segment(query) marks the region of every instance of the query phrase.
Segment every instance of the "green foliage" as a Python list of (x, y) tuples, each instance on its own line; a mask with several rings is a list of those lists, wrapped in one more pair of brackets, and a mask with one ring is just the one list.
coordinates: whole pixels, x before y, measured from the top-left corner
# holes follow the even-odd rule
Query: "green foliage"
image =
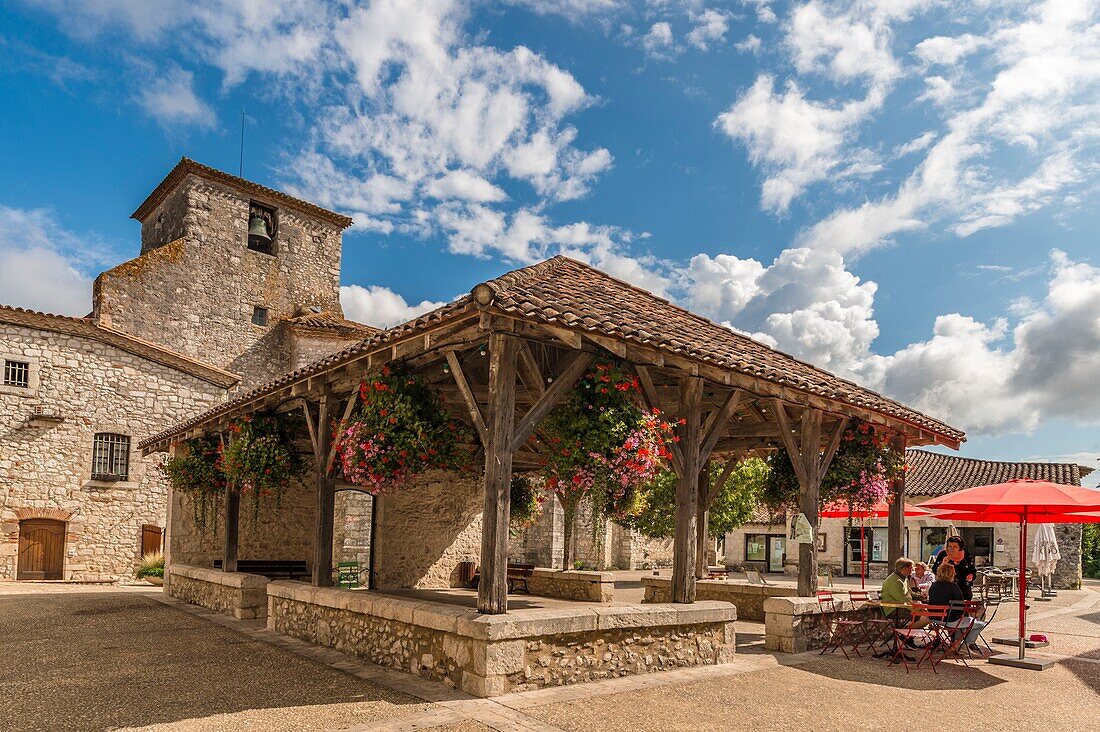
[(143, 556), (141, 561), (135, 573), (135, 577), (139, 579), (147, 577), (163, 577), (165, 561), (164, 556), (162, 552), (153, 552)]
[[(768, 478), (768, 467), (765, 461), (758, 458), (751, 458), (741, 462), (732, 472), (718, 493), (710, 509), (708, 531), (712, 537), (720, 537), (749, 521), (756, 506), (761, 500)], [(644, 507), (635, 515), (617, 520), (622, 524), (652, 538), (671, 537), (674, 533), (676, 476), (671, 470), (664, 470), (646, 486)], [(722, 467), (716, 463), (711, 463), (709, 477), (712, 484), (720, 477)]]
[(222, 454), (225, 475), (242, 494), (251, 498), (254, 520), (258, 515), (262, 499), (273, 498), (277, 507), (291, 481), (301, 475), (306, 464), (293, 446), (294, 432), (290, 419), (281, 414), (256, 414), (244, 417), (229, 426), (231, 437)]
[(161, 467), (174, 490), (190, 495), (192, 501), (195, 524), (201, 535), (216, 527), (218, 513), (217, 508), (225, 491), (227, 480), (223, 467), (220, 438), (216, 435), (197, 437), (184, 441), (175, 455), (167, 460)]
[(1083, 524), (1082, 551), (1082, 569), (1085, 577), (1100, 579), (1100, 523)]
[(360, 385), (360, 405), (354, 415), (342, 428), (339, 440), (342, 472), (348, 481), (377, 494), (397, 489), (415, 475), (431, 469), (463, 469), (469, 467), (473, 454), (463, 446), (473, 438), (463, 423), (450, 415), (441, 396), (423, 384), (419, 378), (403, 370), (391, 370), (387, 367), (373, 380)]
[(539, 489), (538, 485), (527, 476), (521, 475), (513, 475), (510, 486), (510, 529), (513, 535), (533, 525), (538, 519), (541, 514), (544, 500), (544, 493)]
[[(821, 485), (821, 503), (841, 500), (856, 504), (875, 503), (886, 490), (887, 483), (902, 476), (905, 470), (904, 455), (890, 447), (887, 436), (878, 434), (870, 424), (854, 420), (848, 427)], [(786, 450), (780, 449), (768, 457), (770, 476), (763, 494), (763, 503), (773, 510), (795, 507), (798, 503), (799, 485), (793, 465)]]

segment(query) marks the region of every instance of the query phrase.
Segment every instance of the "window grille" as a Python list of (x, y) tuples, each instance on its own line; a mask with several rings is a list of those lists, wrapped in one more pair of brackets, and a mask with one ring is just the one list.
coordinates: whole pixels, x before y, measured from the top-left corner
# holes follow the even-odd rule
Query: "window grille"
[(266, 326), (268, 321), (268, 309), (256, 306), (254, 309), (252, 317), (252, 324), (259, 326)]
[(98, 433), (94, 436), (93, 447), (93, 455), (92, 478), (104, 480), (127, 480), (129, 467), (130, 436), (110, 433)]
[(6, 386), (11, 386), (25, 388), (29, 388), (29, 381), (30, 367), (28, 362), (5, 360), (4, 364), (3, 383)]

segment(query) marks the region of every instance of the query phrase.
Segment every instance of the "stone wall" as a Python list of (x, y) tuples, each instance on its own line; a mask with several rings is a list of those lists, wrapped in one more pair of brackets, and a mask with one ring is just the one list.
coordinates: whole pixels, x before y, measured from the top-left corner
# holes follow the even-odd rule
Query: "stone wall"
[[(316, 506), (315, 489), (300, 480), (290, 484), (276, 507), (273, 499), (263, 499), (258, 515), (249, 496), (242, 496), (241, 500), (238, 543), (238, 559), (275, 560), (303, 560), (312, 567)], [(172, 490), (171, 525), (168, 530), (169, 562), (212, 568), (215, 559), (221, 559), (224, 554), (224, 537), (223, 506), (217, 505), (212, 513), (216, 523), (201, 531), (194, 521), (194, 497)]]
[(372, 497), (367, 493), (355, 490), (338, 490), (335, 497), (334, 513), (333, 556), (334, 566), (341, 562), (356, 562), (359, 566), (361, 585), (366, 585), (370, 563), (371, 516)]
[(373, 662), (443, 682), (477, 696), (496, 696), (510, 692), (730, 661), (734, 654), (736, 609), (726, 603), (698, 603), (692, 606), (655, 605), (647, 607), (569, 608), (484, 616), (466, 607), (403, 599), (374, 593), (317, 588), (302, 583), (272, 582), (268, 587), (269, 604), (268, 627), (275, 631), (365, 657)]
[[(1019, 530), (1016, 524), (960, 521), (951, 522), (932, 518), (908, 518), (906, 522), (908, 554), (915, 560), (928, 559), (916, 555), (920, 553), (921, 527), (947, 527), (950, 522), (960, 529), (972, 527), (991, 527), (994, 545), (1000, 540), (1005, 550), (993, 552), (993, 566), (1004, 568), (1019, 568)], [(1055, 573), (1055, 587), (1062, 589), (1078, 588), (1081, 581), (1081, 526), (1077, 524), (1061, 524), (1054, 527), (1062, 556)], [(820, 531), (826, 535), (826, 551), (818, 553), (820, 572), (831, 571), (834, 576), (842, 576), (844, 572), (844, 538), (848, 525), (847, 518), (821, 519)], [(747, 568), (765, 571), (764, 562), (745, 562), (745, 544), (747, 534), (785, 534), (784, 525), (748, 525), (726, 535), (725, 566), (737, 569)], [(887, 563), (871, 561), (872, 547), (871, 528), (883, 529), (887, 524), (884, 519), (871, 522), (867, 528), (868, 561), (867, 576), (874, 580), (884, 579), (891, 570)], [(797, 574), (798, 553), (791, 544), (786, 552), (785, 575)], [(858, 576), (860, 569), (857, 563), (848, 567), (848, 576)], [(1029, 562), (1033, 545), (1034, 532), (1030, 532), (1027, 553)], [(907, 502), (916, 504), (928, 498), (909, 496)]]
[(563, 571), (546, 568), (536, 568), (526, 582), (531, 595), (589, 602), (609, 603), (613, 601), (614, 593), (614, 576), (611, 572)]
[[(786, 653), (798, 653), (823, 648), (827, 643), (829, 636), (829, 626), (819, 604), (815, 598), (794, 597), (774, 597), (764, 601), (765, 621), (765, 646), (768, 650)], [(870, 606), (866, 603), (839, 599), (831, 606), (829, 618), (863, 620), (881, 616), (878, 609)]]
[[(0, 354), (30, 362), (36, 374), (30, 389), (0, 389), (0, 579), (16, 579), (20, 520), (52, 517), (66, 522), (63, 577), (67, 579), (129, 579), (139, 559), (143, 523), (164, 527), (167, 484), (159, 468), (163, 454), (144, 458), (136, 447), (140, 441), (220, 402), (226, 393), (221, 387), (91, 338), (0, 323)], [(102, 431), (130, 436), (130, 474), (126, 481), (104, 482), (91, 480), (93, 436)], [(63, 417), (58, 422), (31, 419), (35, 406), (46, 407)]]
[(421, 588), (446, 588), (460, 585), (456, 567), (460, 562), (471, 561), (480, 564), (483, 493), (481, 476), (456, 472), (432, 471), (416, 477), (411, 484), (392, 494), (380, 497), (376, 502), (376, 587), (380, 589)]
[[(797, 597), (797, 587), (789, 583), (781, 585), (754, 585), (743, 582), (724, 580), (699, 580), (696, 584), (696, 596), (698, 600), (718, 600), (733, 603), (737, 607), (738, 619), (761, 622), (765, 620), (764, 602), (771, 597)], [(671, 579), (656, 577), (643, 577), (644, 603), (666, 603), (671, 601)]]
[(229, 573), (218, 570), (174, 563), (170, 569), (172, 582), (165, 588), (168, 594), (186, 602), (202, 606), (238, 619), (262, 619), (267, 617), (267, 586), (269, 581), (266, 577), (242, 573)]
[[(241, 375), (244, 389), (289, 370), (292, 358), (290, 345), (276, 330), (282, 318), (296, 316), (303, 307), (315, 306), (340, 313), (339, 290), (341, 231), (335, 226), (284, 207), (278, 209), (278, 226), (273, 256), (247, 249), (249, 195), (191, 174), (144, 220), (142, 255), (99, 275), (94, 287), (94, 311), (97, 322), (157, 343)], [(252, 324), (253, 308), (267, 308), (267, 326)]]

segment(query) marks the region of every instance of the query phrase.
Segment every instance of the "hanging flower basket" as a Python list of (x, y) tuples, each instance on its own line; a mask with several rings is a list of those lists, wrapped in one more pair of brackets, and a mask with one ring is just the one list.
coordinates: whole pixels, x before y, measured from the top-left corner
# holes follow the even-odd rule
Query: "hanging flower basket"
[[(631, 516), (644, 505), (643, 489), (666, 465), (671, 456), (668, 445), (679, 438), (673, 436), (673, 425), (662, 418), (658, 411), (645, 412), (637, 404), (638, 380), (613, 363), (599, 363), (579, 381), (572, 394), (548, 416), (540, 428), (546, 443), (544, 473), (548, 487), (556, 493), (565, 513), (566, 537), (569, 542), (576, 507), (584, 497), (591, 500), (594, 526), (600, 518)], [(572, 565), (571, 544), (566, 549), (566, 565)]]
[(222, 459), (220, 438), (215, 435), (192, 438), (184, 441), (177, 453), (163, 464), (162, 469), (173, 489), (189, 496), (193, 506), (194, 521), (201, 535), (216, 527), (218, 512), (217, 508), (223, 498), (227, 482)]
[(257, 414), (244, 417), (228, 426), (231, 437), (223, 451), (223, 462), (226, 475), (243, 496), (251, 499), (254, 518), (258, 515), (262, 499), (273, 499), (276, 507), (280, 505), (283, 496), (290, 485), (303, 471), (305, 463), (295, 448), (293, 425), (287, 416), (274, 414), (270, 415)]
[(416, 475), (432, 469), (460, 470), (469, 466), (473, 454), (465, 446), (473, 439), (465, 425), (450, 415), (441, 396), (423, 384), (418, 377), (401, 370), (392, 370), (386, 367), (374, 380), (360, 384), (360, 407), (337, 431), (340, 463), (345, 479), (375, 495), (398, 490)]
[[(845, 502), (853, 509), (868, 509), (888, 497), (890, 482), (899, 479), (905, 472), (904, 454), (890, 447), (888, 436), (877, 433), (871, 424), (860, 421), (851, 422), (843, 435), (839, 447), (821, 484), (821, 503)], [(798, 506), (799, 484), (788, 453), (781, 448), (769, 457), (770, 476), (764, 493), (764, 503), (773, 510)]]
[(521, 475), (514, 475), (511, 481), (510, 488), (510, 533), (514, 536), (531, 527), (538, 521), (541, 515), (545, 499), (545, 495), (536, 481), (527, 476)]

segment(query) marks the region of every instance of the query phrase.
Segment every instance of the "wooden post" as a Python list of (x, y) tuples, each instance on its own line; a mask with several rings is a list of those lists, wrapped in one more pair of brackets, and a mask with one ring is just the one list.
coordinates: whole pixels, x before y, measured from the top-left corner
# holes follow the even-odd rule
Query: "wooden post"
[(312, 585), (319, 587), (328, 587), (333, 585), (332, 570), (332, 550), (335, 492), (335, 481), (328, 471), (327, 461), (332, 439), (332, 428), (330, 414), (333, 398), (329, 393), (323, 393), (319, 402), (315, 432), (316, 438), (315, 462), (314, 467), (317, 482), (313, 564), (312, 573)]
[(708, 550), (709, 528), (709, 509), (710, 503), (708, 499), (710, 494), (709, 461), (703, 460), (701, 469), (698, 475), (698, 502), (696, 508), (696, 560), (695, 575), (697, 579), (705, 579), (709, 574)]
[(799, 545), (798, 596), (813, 596), (817, 589), (817, 561), (816, 538), (819, 524), (820, 504), (820, 485), (838, 448), (848, 422), (847, 418), (841, 418), (833, 425), (824, 450), (822, 450), (822, 430), (823, 412), (810, 408), (803, 411), (799, 434), (796, 439), (783, 401), (776, 400), (774, 404), (775, 416), (779, 426), (781, 440), (789, 455), (799, 483), (799, 511), (804, 514), (812, 529), (812, 541)]
[(238, 553), (240, 498), (240, 493), (234, 485), (230, 484), (226, 488), (224, 506), (224, 529), (225, 541), (222, 566), (223, 572), (236, 572), (238, 564)]
[(697, 517), (696, 512), (699, 496), (700, 449), (702, 440), (701, 402), (703, 385), (703, 378), (690, 376), (680, 379), (680, 406), (679, 417), (686, 422), (681, 429), (680, 451), (682, 456), (677, 474), (673, 569), (671, 592), (671, 600), (675, 603), (694, 603), (696, 594), (695, 577), (695, 559), (697, 536)]
[[(891, 571), (896, 560), (902, 557), (905, 551), (905, 526), (904, 509), (905, 479), (904, 472), (900, 478), (892, 482), (888, 521), (888, 554), (889, 566)], [(897, 434), (891, 441), (891, 448), (900, 451), (904, 459), (906, 440), (905, 434)]]
[[(821, 479), (816, 474), (818, 452), (820, 441), (822, 412), (810, 409), (803, 417), (801, 440), (803, 470), (811, 476), (807, 482), (800, 481), (799, 508), (809, 522), (815, 538), (819, 525), (820, 499), (820, 487)], [(816, 592), (818, 563), (815, 541), (799, 544), (799, 565), (798, 592), (800, 596), (811, 596)]]
[(507, 612), (507, 563), (509, 536), (510, 496), (515, 418), (516, 365), (520, 342), (512, 336), (493, 332), (489, 338), (489, 398), (487, 426), (488, 440), (485, 446), (484, 499), (480, 577), (477, 608), (480, 613), (501, 614)]

